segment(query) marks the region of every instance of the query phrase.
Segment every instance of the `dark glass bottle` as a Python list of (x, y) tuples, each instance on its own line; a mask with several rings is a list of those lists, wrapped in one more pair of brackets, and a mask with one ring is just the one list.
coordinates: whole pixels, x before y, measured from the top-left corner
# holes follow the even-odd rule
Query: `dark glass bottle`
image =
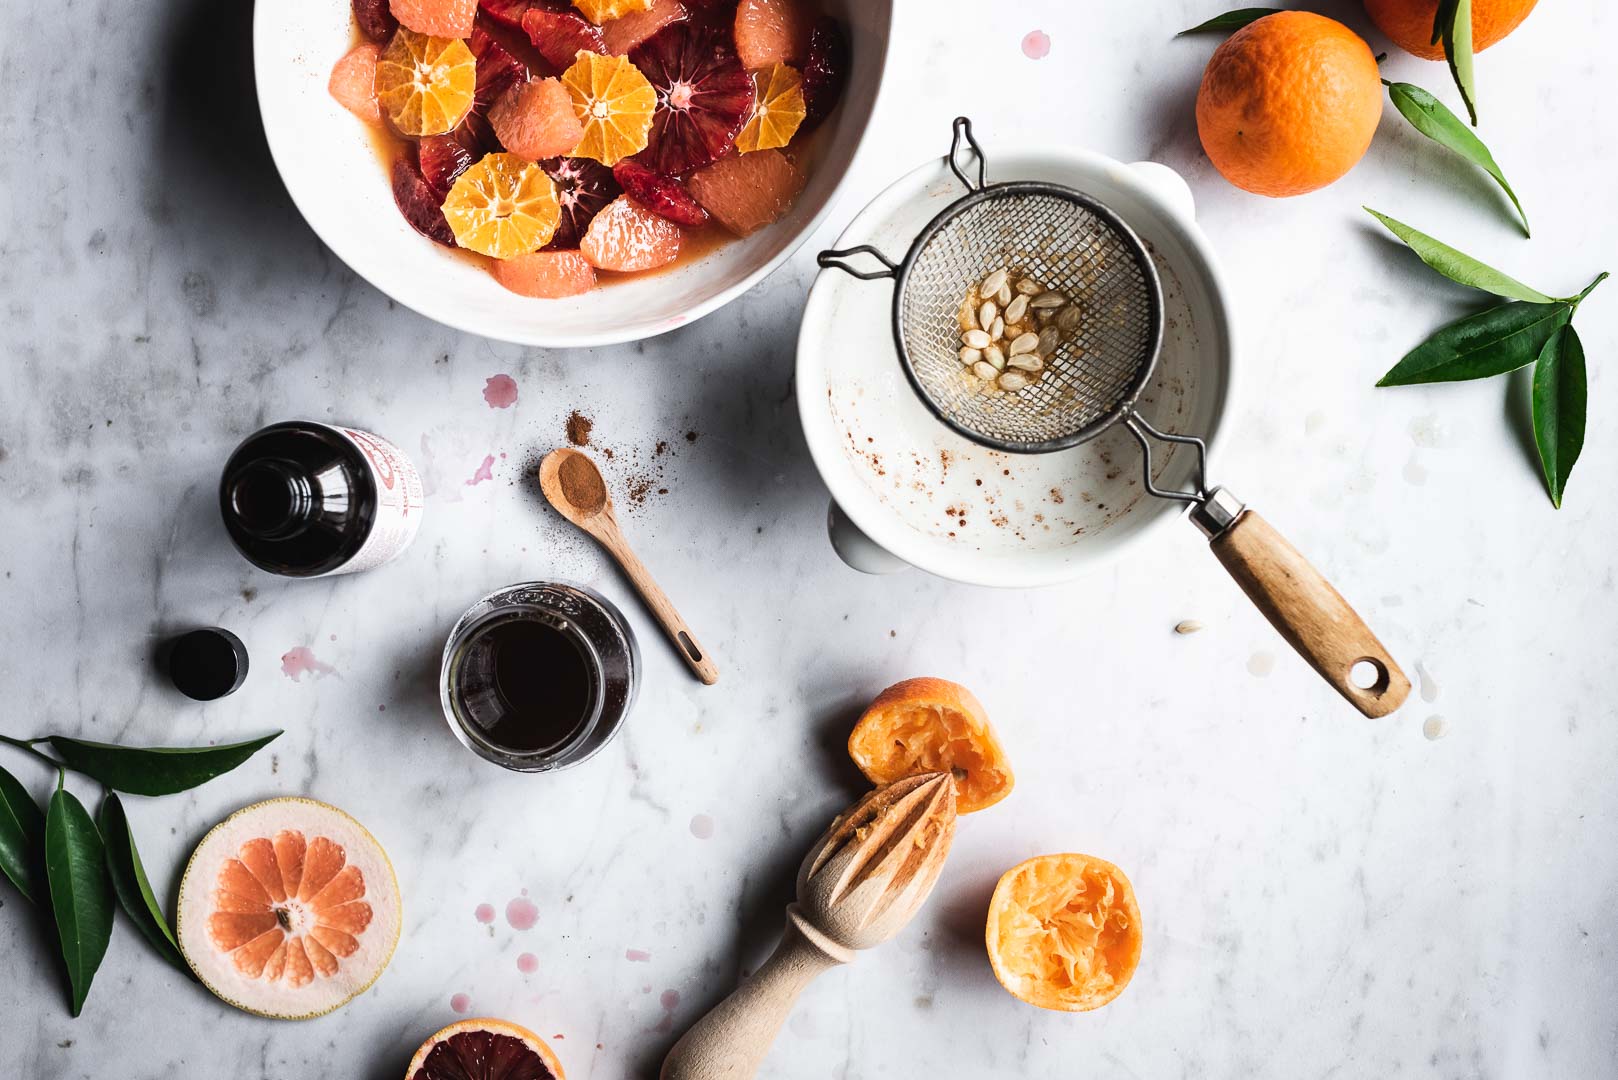
[(412, 464), (396, 446), (372, 433), (307, 421), (295, 421), (267, 426), (244, 441), (227, 460), (220, 486), (221, 510), (229, 536), (247, 559), (266, 571), (289, 576), (310, 577), (365, 570), (391, 560), (406, 548), (418, 529), (424, 502), (420, 479)]

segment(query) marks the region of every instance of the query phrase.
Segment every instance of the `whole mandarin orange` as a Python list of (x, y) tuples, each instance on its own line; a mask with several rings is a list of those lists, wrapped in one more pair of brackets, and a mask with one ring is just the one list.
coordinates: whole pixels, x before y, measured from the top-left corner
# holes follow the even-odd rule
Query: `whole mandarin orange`
[[(1444, 58), (1443, 46), (1432, 42), (1434, 24), (1439, 0), (1364, 0), (1367, 13), (1382, 32), (1407, 52), (1425, 59), (1435, 60)], [(1539, 0), (1472, 0), (1473, 52), (1480, 52), (1506, 37), (1531, 13)]]
[(1259, 19), (1236, 32), (1215, 50), (1206, 68), (1196, 102), (1198, 133), (1212, 163), (1231, 183), (1250, 192), (1273, 197), (1293, 196), (1322, 188), (1344, 175), (1361, 159), (1370, 144), (1382, 112), (1382, 90), (1377, 63), (1367, 43), (1337, 21), (1304, 11), (1285, 11)]

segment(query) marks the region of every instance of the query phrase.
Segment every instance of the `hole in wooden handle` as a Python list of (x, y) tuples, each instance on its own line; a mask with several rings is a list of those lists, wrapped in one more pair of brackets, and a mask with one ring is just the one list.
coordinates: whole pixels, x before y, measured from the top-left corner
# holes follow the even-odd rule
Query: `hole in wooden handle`
[(1378, 697), (1387, 692), (1391, 683), (1390, 671), (1381, 660), (1373, 657), (1363, 657), (1354, 662), (1347, 677), (1350, 685), (1357, 689)]
[(679, 644), (693, 663), (701, 663), (704, 656), (686, 631), (680, 631), (677, 636)]

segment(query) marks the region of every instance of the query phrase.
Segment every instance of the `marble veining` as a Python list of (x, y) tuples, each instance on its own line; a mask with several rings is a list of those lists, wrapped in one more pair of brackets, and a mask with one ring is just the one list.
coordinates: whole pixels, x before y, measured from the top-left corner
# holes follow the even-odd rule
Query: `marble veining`
[[(917, 924), (808, 992), (765, 1067), (779, 1080), (943, 1076), (1600, 1076), (1618, 1062), (1618, 787), (1614, 401), (1618, 284), (1593, 295), (1578, 317), (1590, 359), (1590, 436), (1561, 513), (1549, 508), (1523, 433), (1524, 379), (1390, 391), (1372, 383), (1416, 339), (1479, 303), (1391, 246), (1358, 207), (1374, 204), (1554, 292), (1579, 289), (1618, 252), (1609, 54), (1618, 12), (1597, 0), (1544, 3), (1515, 35), (1477, 60), (1484, 134), (1534, 218), (1534, 240), (1522, 241), (1498, 193), (1388, 114), (1368, 159), (1334, 188), (1283, 203), (1242, 195), (1214, 176), (1196, 142), (1191, 100), (1212, 40), (1170, 37), (1230, 4), (902, 3), (891, 80), (841, 206), (791, 263), (721, 313), (637, 346), (564, 352), (517, 348), (450, 331), (402, 309), (349, 272), (302, 224), (273, 173), (253, 112), (247, 4), (90, 2), (49, 12), (11, 4), (3, 19), (0, 290), (6, 342), (0, 392), (0, 731), (178, 745), (286, 732), (241, 770), (180, 797), (126, 800), (155, 887), (170, 902), (185, 857), (207, 827), (243, 803), (299, 792), (342, 804), (387, 845), (405, 896), (404, 940), (374, 989), (332, 1017), (280, 1024), (234, 1012), (157, 960), (127, 923), (119, 926), (82, 1018), (69, 1019), (53, 951), (28, 905), (0, 886), (0, 1074), (10, 1077), (398, 1077), (420, 1039), (463, 1011), (511, 1017), (553, 1040), (572, 1080), (650, 1077), (670, 1042), (772, 947), (803, 849), (860, 786), (841, 746), (862, 703), (897, 678), (933, 672), (969, 683), (987, 704), (1019, 774), (1010, 800), (962, 823), (949, 868)], [(1216, 468), (1361, 605), (1421, 689), (1396, 717), (1369, 723), (1346, 709), (1245, 604), (1188, 527), (1074, 585), (1023, 593), (966, 588), (913, 573), (871, 580), (842, 567), (824, 539), (825, 496), (801, 439), (791, 382), (796, 319), (821, 248), (884, 183), (932, 153), (959, 112), (997, 143), (1065, 141), (1182, 170), (1231, 284), (1242, 373)], [(502, 774), (459, 747), (439, 714), (434, 676), (445, 633), (465, 606), (492, 588), (538, 576), (587, 582), (621, 604), (639, 636), (646, 666), (642, 697), (620, 739), (581, 769), (541, 777)], [(335, 418), (385, 433), (414, 456), (430, 492), (423, 532), (399, 563), (355, 577), (304, 583), (260, 574), (230, 551), (213, 502), (219, 467), (236, 442), (266, 421)], [(1094, 1015), (1039, 1013), (999, 990), (982, 953), (982, 914), (998, 874), (1027, 855), (1066, 849), (1101, 854), (1132, 875), (1146, 924), (1144, 963), (1127, 993)], [(709, 689), (691, 679), (600, 550), (546, 508), (531, 473), (576, 409), (588, 414), (629, 537), (716, 657), (724, 678)], [(154, 643), (196, 623), (231, 627), (253, 657), (241, 692), (198, 706), (152, 675)], [(1384, 69), (1454, 99), (1442, 67), (1394, 54)], [(52, 778), (7, 750), (3, 765), (43, 795)], [(961, 76), (983, 68), (1010, 75), (1019, 96)], [(1317, 5), (1369, 30), (1357, 3)]]

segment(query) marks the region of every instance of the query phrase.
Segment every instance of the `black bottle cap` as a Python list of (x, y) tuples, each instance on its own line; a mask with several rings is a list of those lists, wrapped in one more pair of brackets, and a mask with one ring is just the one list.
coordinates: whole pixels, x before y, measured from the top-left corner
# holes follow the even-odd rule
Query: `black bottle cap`
[(202, 628), (185, 633), (171, 642), (168, 651), (168, 671), (174, 685), (183, 693), (196, 700), (209, 701), (231, 694), (240, 687), (248, 671), (248, 654), (241, 640), (223, 628)]

